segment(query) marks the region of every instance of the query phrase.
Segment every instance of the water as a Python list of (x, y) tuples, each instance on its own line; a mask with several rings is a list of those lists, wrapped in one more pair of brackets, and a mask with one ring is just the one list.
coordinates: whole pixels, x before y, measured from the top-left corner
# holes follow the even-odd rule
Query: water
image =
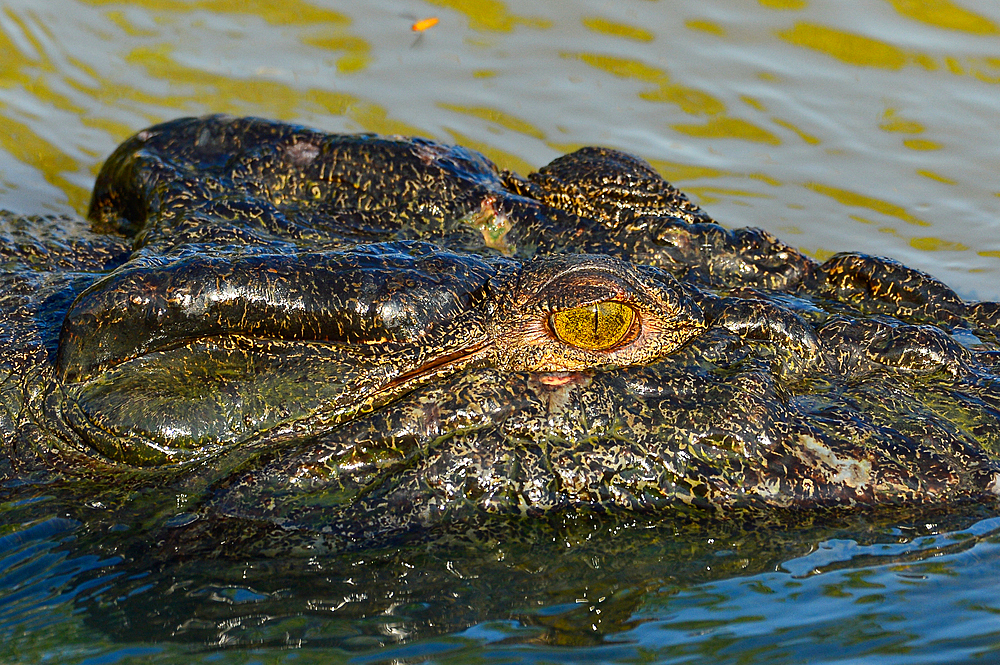
[[(939, 276), (968, 298), (1000, 299), (999, 160), (995, 137), (1000, 108), (1000, 7), (984, 1), (876, 0), (824, 3), (801, 0), (558, 2), (451, 0), (380, 2), (232, 1), (22, 2), (0, 4), (0, 207), (23, 213), (83, 213), (98, 166), (117, 143), (144, 126), (173, 117), (218, 112), (279, 118), (329, 130), (416, 134), (473, 147), (522, 174), (584, 144), (603, 144), (642, 155), (727, 226), (759, 225), (820, 259), (845, 249), (891, 256)], [(4, 505), (0, 532), (0, 661), (69, 663), (414, 661), (901, 662), (987, 661), (1000, 642), (996, 576), (1000, 522), (971, 508), (950, 514), (829, 520), (791, 525), (735, 524), (713, 533), (674, 524), (587, 522), (516, 526), (496, 543), (461, 543), (447, 551), (420, 547), (328, 560), (223, 561), (172, 558), (163, 544), (145, 542), (140, 523), (113, 523), (100, 506), (81, 507), (54, 495), (23, 505)], [(433, 16), (440, 22), (420, 33), (410, 30), (414, 21)]]

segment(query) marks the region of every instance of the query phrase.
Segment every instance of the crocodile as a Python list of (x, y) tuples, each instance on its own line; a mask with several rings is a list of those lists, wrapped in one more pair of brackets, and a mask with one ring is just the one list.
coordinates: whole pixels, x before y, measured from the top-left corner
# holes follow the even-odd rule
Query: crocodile
[(723, 227), (640, 158), (607, 148), (581, 148), (525, 176), (501, 169), (476, 151), (419, 138), (330, 134), (271, 120), (217, 116), (173, 120), (141, 131), (113, 151), (97, 178), (87, 219), (0, 215), (1, 479), (8, 495), (72, 490), (124, 503), (145, 487), (183, 498), (184, 538), (237, 542), (264, 552), (285, 546), (336, 549), (368, 547), (447, 524), (576, 513), (724, 515), (995, 502), (1000, 488), (1000, 304), (965, 301), (940, 280), (888, 258), (842, 252), (820, 263), (760, 229)]

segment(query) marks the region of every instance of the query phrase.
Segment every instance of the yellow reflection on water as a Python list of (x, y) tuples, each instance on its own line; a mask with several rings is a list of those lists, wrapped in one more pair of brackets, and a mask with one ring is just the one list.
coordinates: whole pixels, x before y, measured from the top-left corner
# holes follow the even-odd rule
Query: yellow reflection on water
[(770, 118), (775, 124), (791, 131), (798, 135), (805, 143), (812, 145), (816, 145), (821, 142), (819, 138), (804, 131), (795, 125), (784, 120), (774, 117)]
[[(36, 168), (46, 182), (63, 191), (72, 207), (81, 208), (87, 203), (89, 191), (72, 182), (65, 174), (79, 170), (80, 164), (58, 146), (37, 133), (28, 123), (11, 117), (7, 104), (0, 102), (0, 149), (15, 160)], [(34, 52), (26, 54), (4, 30), (0, 30), (0, 87), (10, 90), (19, 89), (29, 91), (34, 104), (48, 105), (76, 114), (83, 114), (83, 109), (64, 95), (54, 92), (47, 76), (39, 76), (39, 71), (49, 75), (56, 70), (53, 64), (41, 55), (46, 51), (34, 32), (20, 17), (9, 10), (5, 10), (4, 15), (9, 27), (15, 27)]]
[(748, 173), (747, 177), (767, 184), (776, 187), (781, 186), (782, 182), (775, 178), (765, 173)]
[(884, 112), (883, 120), (878, 126), (885, 131), (892, 132), (907, 133), (918, 134), (924, 132), (925, 128), (921, 123), (900, 117), (895, 109), (889, 108)]
[(663, 102), (677, 105), (683, 112), (691, 114), (705, 114), (709, 115), (723, 113), (726, 109), (724, 103), (705, 92), (688, 86), (670, 83), (668, 78), (664, 77), (656, 88), (640, 92), (638, 96), (642, 99), (654, 102)]
[[(170, 16), (189, 14), (196, 11), (245, 16), (257, 16), (269, 24), (283, 26), (316, 26), (328, 32), (333, 28), (338, 33), (352, 22), (349, 18), (337, 12), (317, 7), (300, 0), (289, 0), (279, 3), (262, 0), (203, 0), (196, 2), (177, 0), (136, 0), (129, 4)], [(363, 68), (369, 60), (370, 47), (365, 41), (351, 35), (336, 34), (320, 36), (304, 36), (304, 42), (322, 49), (347, 52), (336, 64), (337, 70), (344, 73), (355, 72)], [(108, 19), (128, 34), (134, 36), (156, 36), (153, 32), (137, 28), (130, 23), (124, 13), (119, 10), (107, 11)], [(96, 6), (119, 4), (113, 0), (82, 0), (82, 2)]]
[(129, 21), (124, 12), (116, 10), (106, 12), (105, 16), (115, 25), (127, 35), (133, 37), (155, 37), (157, 33), (151, 30), (139, 28), (135, 26)]
[(903, 139), (903, 145), (911, 150), (926, 151), (937, 150), (941, 148), (941, 144), (937, 142), (924, 139), (911, 139)]
[(718, 203), (723, 200), (730, 200), (731, 203), (742, 203), (737, 200), (735, 201), (731, 200), (735, 197), (752, 198), (773, 198), (766, 194), (756, 191), (714, 186), (687, 186), (684, 190), (686, 194), (695, 199), (700, 205), (707, 206)]
[[(970, 59), (970, 69), (973, 76), (981, 81), (992, 84), (1000, 83), (1000, 58), (996, 57), (981, 57)], [(985, 71), (979, 67), (983, 67), (989, 71)]]
[(777, 32), (780, 37), (792, 44), (818, 50), (846, 63), (859, 66), (879, 67), (890, 69), (900, 69), (911, 59), (905, 51), (882, 41), (811, 23), (797, 22), (791, 29)]
[[(283, 0), (279, 2), (267, 0), (130, 0), (129, 5), (169, 14), (182, 15), (198, 10), (227, 14), (254, 15), (273, 25), (304, 25), (322, 23), (330, 23), (338, 25), (346, 25), (351, 22), (346, 16), (334, 11), (318, 7), (303, 0)], [(79, 0), (84, 4), (95, 6), (121, 5), (120, 0)]]
[[(110, 104), (119, 103), (122, 98), (132, 98), (194, 113), (219, 112), (237, 115), (249, 114), (285, 118), (310, 113), (348, 116), (368, 131), (390, 134), (422, 134), (421, 129), (410, 124), (389, 118), (387, 111), (379, 105), (363, 101), (351, 94), (316, 88), (301, 89), (262, 77), (242, 78), (217, 74), (180, 63), (173, 56), (174, 48), (166, 43), (155, 47), (141, 47), (134, 49), (125, 56), (126, 62), (143, 68), (151, 79), (171, 81), (172, 94), (157, 96), (145, 93), (134, 87), (120, 84), (93, 74), (98, 84), (89, 94)], [(205, 100), (211, 100), (208, 108), (201, 107)]]
[[(345, 114), (359, 124), (360, 127), (366, 131), (380, 134), (410, 136), (425, 135), (425, 131), (419, 127), (391, 117), (386, 109), (380, 105), (365, 101), (355, 101), (348, 106)], [(308, 92), (308, 97), (321, 107), (324, 106), (324, 99), (330, 94), (326, 91), (313, 89)]]
[[(909, 64), (916, 64), (929, 71), (940, 70), (941, 62), (927, 53), (905, 50), (881, 40), (813, 23), (798, 22), (790, 29), (777, 31), (778, 36), (791, 44), (822, 52), (850, 65), (898, 70)], [(917, 0), (890, 0), (902, 14), (939, 27), (988, 35), (996, 33), (998, 29), (992, 23), (951, 4)], [(958, 76), (969, 75), (991, 84), (1000, 83), (1000, 58), (992, 55), (968, 57), (965, 65), (953, 55), (943, 55), (941, 60), (948, 71)]]
[(916, 249), (924, 251), (966, 251), (970, 248), (962, 243), (943, 240), (936, 237), (916, 237), (910, 239), (909, 244)]
[(455, 143), (467, 148), (478, 151), (494, 162), (498, 167), (507, 169), (523, 175), (536, 170), (535, 166), (515, 155), (494, 146), (475, 139), (454, 129), (445, 127), (445, 130)]
[(919, 226), (931, 226), (928, 222), (914, 216), (898, 205), (879, 199), (815, 182), (811, 182), (804, 184), (808, 189), (829, 197), (845, 205), (870, 209), (880, 213), (884, 215), (897, 218), (907, 223)]
[(804, 253), (820, 262), (824, 262), (836, 254), (837, 252), (820, 246), (814, 247), (808, 247), (800, 246), (799, 249)]
[(636, 41), (645, 42), (653, 41), (654, 35), (649, 31), (629, 25), (608, 20), (601, 17), (583, 17), (582, 22), (586, 28), (597, 33), (626, 38)]
[(700, 125), (694, 124), (675, 124), (670, 126), (675, 130), (690, 137), (699, 138), (737, 139), (772, 145), (780, 145), (781, 141), (776, 135), (743, 119), (723, 116), (717, 116)]
[[(127, 81), (112, 79), (84, 63), (75, 63), (86, 76), (67, 79), (66, 83), (92, 100), (109, 107), (120, 106), (123, 100), (154, 107), (194, 113), (211, 112), (263, 115), (286, 118), (311, 112), (349, 116), (367, 130), (391, 133), (419, 133), (419, 129), (406, 123), (390, 120), (386, 111), (377, 105), (362, 101), (350, 94), (322, 89), (300, 89), (268, 78), (273, 72), (261, 70), (254, 76), (237, 76), (218, 74), (206, 69), (181, 63), (175, 55), (177, 47), (170, 43), (148, 42), (121, 55), (125, 63), (143, 69), (146, 80), (170, 82), (169, 92), (157, 95)], [(362, 71), (371, 60), (371, 46), (367, 41), (344, 30), (352, 21), (342, 14), (298, 0), (276, 3), (265, 0), (205, 0), (194, 2), (175, 0), (138, 0), (131, 5), (145, 8), (168, 20), (200, 11), (258, 17), (272, 25), (316, 27), (316, 31), (301, 31), (300, 40), (304, 45), (340, 56), (330, 62), (332, 71), (347, 74)], [(134, 26), (120, 9), (106, 12), (108, 21), (130, 35), (149, 37), (157, 34)], [(105, 128), (119, 140), (133, 131), (111, 121), (101, 122), (92, 118), (81, 118), (84, 123)], [(81, 0), (86, 4), (98, 6), (114, 4), (111, 0)], [(57, 107), (64, 108), (66, 101), (52, 100)], [(149, 122), (160, 121), (161, 117), (150, 115)], [(314, 61), (323, 62), (321, 55)]]
[(498, 109), (483, 107), (469, 107), (441, 102), (437, 102), (438, 107), (482, 119), (518, 133), (530, 136), (542, 140), (544, 139), (544, 133), (539, 129), (530, 123)]
[(360, 38), (348, 35), (326, 37), (306, 36), (302, 40), (305, 44), (329, 51), (346, 53), (336, 61), (335, 66), (338, 72), (346, 74), (359, 72), (367, 66), (371, 60), (369, 43)]
[(679, 182), (689, 180), (719, 178), (730, 174), (728, 172), (718, 169), (709, 167), (692, 165), (662, 160), (649, 160), (649, 163), (666, 179), (671, 182)]
[(927, 169), (917, 169), (916, 173), (925, 177), (947, 185), (956, 185), (957, 181), (934, 172)]
[(808, 4), (805, 0), (758, 0), (759, 4), (764, 7), (772, 9), (785, 10), (800, 10), (806, 8)]
[[(236, 115), (249, 114), (288, 118), (307, 113), (346, 115), (360, 124), (363, 129), (380, 133), (419, 134), (421, 128), (389, 118), (385, 109), (378, 105), (363, 101), (351, 94), (316, 88), (300, 89), (262, 76), (243, 78), (218, 74), (180, 63), (174, 56), (174, 46), (161, 44), (154, 47), (137, 47), (124, 56), (125, 62), (142, 68), (150, 79), (171, 81), (171, 94), (154, 95), (100, 76), (96, 71), (88, 72), (98, 84), (87, 91), (91, 97), (112, 105), (127, 99), (198, 113), (207, 111), (229, 113)], [(318, 48), (347, 50), (348, 54), (336, 62), (339, 71), (357, 71), (367, 62), (368, 44), (353, 36), (313, 40)], [(124, 137), (118, 128), (113, 128), (118, 139)], [(208, 107), (202, 107), (206, 100), (210, 100)], [(154, 122), (161, 118), (149, 118)]]
[[(899, 116), (895, 109), (890, 108), (885, 111), (882, 122), (879, 123), (879, 128), (887, 132), (913, 134), (920, 134), (926, 131), (922, 123)], [(941, 144), (931, 140), (916, 138), (905, 138), (902, 143), (905, 147), (912, 150), (923, 151), (937, 150), (941, 148)]]
[(700, 19), (692, 19), (685, 22), (685, 26), (691, 29), (700, 31), (722, 37), (726, 35), (726, 33), (724, 29), (716, 23), (708, 20)]
[(660, 69), (646, 64), (637, 60), (607, 55), (582, 52), (584, 53), (564, 53), (562, 57), (577, 58), (598, 69), (622, 78), (629, 78), (649, 82), (668, 80), (667, 73)]
[(979, 35), (989, 35), (998, 33), (997, 26), (987, 19), (947, 0), (888, 0), (901, 15), (942, 28), (967, 32)]
[(41, 66), (51, 71), (51, 66), (38, 58), (37, 53), (41, 51), (36, 39), (33, 38), (32, 33), (18, 16), (9, 10), (5, 10), (4, 20), (9, 21), (12, 27), (16, 27), (21, 36), (30, 43), (35, 52), (31, 54), (24, 53), (6, 33), (4, 29), (0, 29), (0, 54), (0, 87), (9, 88), (19, 85), (28, 85), (29, 79), (23, 71), (30, 65)]
[(647, 101), (673, 104), (688, 114), (713, 116), (701, 124), (680, 123), (671, 125), (674, 130), (694, 138), (737, 139), (778, 146), (782, 141), (776, 135), (746, 120), (725, 115), (726, 107), (722, 101), (707, 93), (692, 87), (672, 83), (666, 71), (637, 60), (603, 54), (583, 53), (564, 53), (563, 57), (576, 58), (596, 68), (621, 78), (632, 79), (655, 84), (655, 87), (640, 91), (638, 97)]
[(564, 53), (563, 57), (576, 58), (596, 68), (621, 78), (632, 79), (656, 84), (656, 86), (640, 92), (639, 97), (647, 101), (671, 103), (677, 106), (683, 111), (690, 114), (717, 114), (725, 111), (725, 106), (721, 101), (706, 93), (695, 88), (671, 83), (669, 76), (663, 70), (633, 59), (594, 53)]
[(78, 209), (84, 208), (89, 198), (89, 189), (79, 187), (62, 174), (78, 171), (80, 165), (77, 161), (34, 131), (26, 124), (13, 119), (4, 114), (0, 114), (0, 148), (19, 161), (34, 166), (42, 173), (45, 180), (65, 193), (71, 205)]
[[(249, 112), (269, 113), (277, 117), (290, 117), (305, 107), (310, 94), (277, 81), (262, 79), (246, 79), (222, 75), (182, 64), (173, 57), (174, 47), (168, 44), (161, 44), (155, 47), (140, 47), (132, 50), (124, 58), (127, 63), (143, 68), (149, 77), (158, 80), (169, 80), (177, 94), (165, 95), (159, 102), (173, 107), (201, 111), (196, 105), (202, 99), (211, 99), (212, 111), (238, 115)], [(322, 92), (322, 105), (331, 112), (344, 113), (355, 99), (351, 96), (342, 93)], [(105, 80), (102, 87), (112, 90), (117, 87), (114, 82)]]
[(539, 17), (521, 16), (510, 13), (505, 3), (495, 0), (426, 0), (429, 4), (454, 10), (467, 16), (470, 28), (477, 31), (498, 32), (510, 32), (518, 25), (524, 25), (528, 27), (543, 29), (551, 27), (551, 22)]

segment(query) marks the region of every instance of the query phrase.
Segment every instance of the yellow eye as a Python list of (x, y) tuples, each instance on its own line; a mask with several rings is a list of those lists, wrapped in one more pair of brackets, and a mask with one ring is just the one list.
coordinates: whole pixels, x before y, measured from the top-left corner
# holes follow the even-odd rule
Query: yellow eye
[(569, 345), (592, 351), (601, 351), (609, 349), (620, 343), (630, 331), (636, 315), (631, 307), (616, 301), (606, 301), (553, 313), (550, 317), (551, 328), (559, 340)]

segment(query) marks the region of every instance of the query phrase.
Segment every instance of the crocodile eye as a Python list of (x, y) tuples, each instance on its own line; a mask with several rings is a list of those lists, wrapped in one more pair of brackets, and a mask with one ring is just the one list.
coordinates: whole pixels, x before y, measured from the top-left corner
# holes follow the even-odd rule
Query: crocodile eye
[(591, 351), (601, 351), (610, 349), (620, 343), (630, 331), (636, 316), (635, 311), (627, 305), (616, 301), (606, 301), (571, 309), (556, 312), (550, 315), (550, 325), (557, 338), (566, 344)]

